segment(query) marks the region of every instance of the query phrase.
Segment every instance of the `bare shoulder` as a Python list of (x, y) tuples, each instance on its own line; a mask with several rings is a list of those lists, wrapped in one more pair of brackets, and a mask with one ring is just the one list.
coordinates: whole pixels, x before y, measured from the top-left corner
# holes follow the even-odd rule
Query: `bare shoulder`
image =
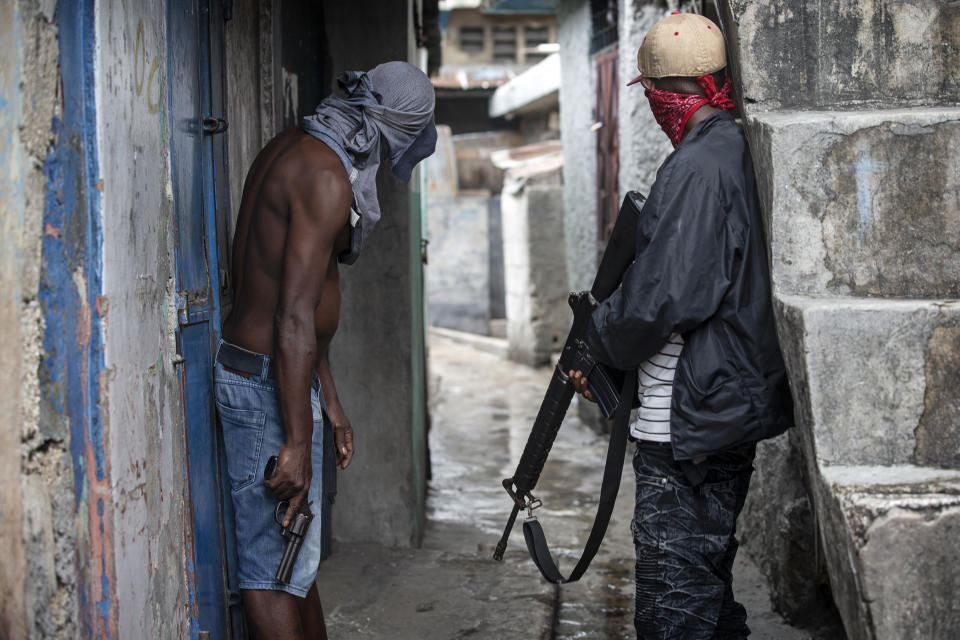
[(352, 198), (352, 189), (345, 170), (338, 156), (324, 144), (304, 133), (302, 138), (288, 150), (276, 168), (276, 177), (291, 204), (314, 220), (339, 227), (346, 223)]

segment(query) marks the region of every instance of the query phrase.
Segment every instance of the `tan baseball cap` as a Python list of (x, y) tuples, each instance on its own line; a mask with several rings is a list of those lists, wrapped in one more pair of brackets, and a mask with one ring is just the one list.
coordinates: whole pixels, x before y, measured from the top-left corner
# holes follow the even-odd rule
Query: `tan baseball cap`
[(716, 72), (726, 66), (726, 59), (723, 35), (717, 25), (710, 20), (698, 14), (674, 12), (655, 24), (647, 33), (638, 51), (638, 68), (641, 74), (626, 84), (632, 85), (644, 77), (654, 78), (673, 77), (695, 77)]

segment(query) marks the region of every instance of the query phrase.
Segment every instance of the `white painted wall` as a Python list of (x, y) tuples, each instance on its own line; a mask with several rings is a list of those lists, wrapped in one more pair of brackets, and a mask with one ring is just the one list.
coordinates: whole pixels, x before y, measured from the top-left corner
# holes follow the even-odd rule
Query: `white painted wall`
[(597, 216), (596, 211), (596, 134), (591, 128), (596, 97), (596, 75), (589, 52), (590, 30), (590, 3), (586, 0), (560, 0), (557, 14), (561, 62), (560, 112), (564, 157), (563, 179), (564, 227), (567, 262), (566, 266), (569, 285), (572, 290), (589, 289), (596, 269)]
[(192, 553), (189, 540), (191, 527), (187, 488), (184, 438), (178, 376), (171, 362), (176, 350), (173, 335), (176, 316), (172, 299), (174, 230), (169, 171), (169, 138), (166, 109), (165, 4), (122, 1), (98, 5), (96, 24), (97, 51), (95, 64), (98, 144), (103, 232), (103, 298), (97, 302), (104, 319), (105, 369), (101, 382), (103, 419), (110, 486), (109, 507), (112, 511), (115, 592), (121, 605), (117, 612), (119, 638), (182, 637), (188, 635), (187, 557)]
[(618, 125), (619, 129), (619, 164), (618, 187), (621, 201), (627, 190), (638, 190), (648, 196), (660, 164), (673, 150), (669, 140), (654, 119), (642, 87), (639, 83), (629, 87), (624, 85), (639, 73), (637, 69), (637, 52), (645, 34), (653, 25), (668, 13), (668, 9), (660, 3), (647, 0), (619, 0), (619, 95)]
[(552, 353), (561, 349), (568, 330), (567, 286), (563, 245), (563, 193), (557, 171), (540, 175), (526, 184), (517, 180), (508, 172), (501, 198), (506, 317), (507, 323), (508, 357), (515, 361), (534, 366), (548, 363)]

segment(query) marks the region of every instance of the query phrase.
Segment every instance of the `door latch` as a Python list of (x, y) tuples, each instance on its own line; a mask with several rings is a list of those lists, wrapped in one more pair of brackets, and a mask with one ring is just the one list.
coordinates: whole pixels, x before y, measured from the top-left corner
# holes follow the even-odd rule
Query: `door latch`
[(209, 288), (203, 287), (204, 288), (186, 291), (178, 291), (176, 294), (176, 303), (178, 322), (179, 326), (184, 326), (206, 321), (210, 319), (209, 296)]
[(421, 238), (420, 245), (421, 261), (423, 265), (428, 265), (428, 251), (429, 239)]
[(211, 116), (210, 117), (204, 118), (202, 122), (202, 130), (205, 135), (212, 135), (225, 132), (228, 128), (228, 124), (225, 119)]

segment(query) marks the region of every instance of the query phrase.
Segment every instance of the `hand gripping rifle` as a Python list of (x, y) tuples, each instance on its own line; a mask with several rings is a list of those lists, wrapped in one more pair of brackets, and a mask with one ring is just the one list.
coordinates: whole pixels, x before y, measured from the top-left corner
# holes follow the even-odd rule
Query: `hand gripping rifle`
[[(587, 569), (603, 538), (619, 488), (627, 437), (627, 423), (636, 390), (636, 372), (615, 371), (595, 361), (584, 339), (591, 315), (597, 304), (615, 291), (635, 256), (637, 223), (644, 198), (640, 193), (631, 191), (624, 198), (612, 233), (590, 292), (572, 292), (568, 301), (574, 313), (573, 323), (514, 475), (502, 483), (514, 503), (503, 534), (494, 553), (494, 560), (502, 560), (509, 536), (520, 509), (527, 509), (528, 516), (523, 525), (524, 535), (531, 558), (546, 579), (557, 584), (577, 581)], [(570, 370), (583, 372), (591, 392), (607, 419), (614, 418), (604, 473), (600, 501), (592, 530), (581, 558), (568, 578), (562, 577), (551, 555), (542, 529), (533, 511), (543, 503), (532, 494), (575, 391), (568, 374)]]

